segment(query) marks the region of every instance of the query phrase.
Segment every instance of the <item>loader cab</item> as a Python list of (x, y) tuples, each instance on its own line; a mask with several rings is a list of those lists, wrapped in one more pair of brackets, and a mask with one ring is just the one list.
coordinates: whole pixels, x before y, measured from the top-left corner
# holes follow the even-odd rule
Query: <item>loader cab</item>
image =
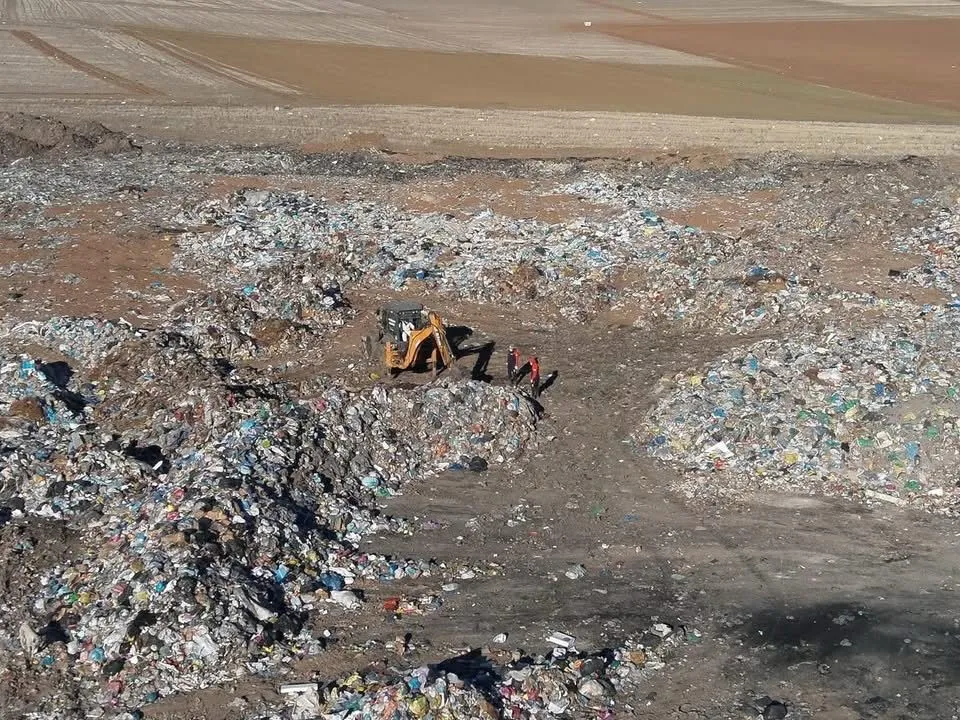
[(380, 333), (392, 343), (398, 346), (401, 352), (406, 352), (407, 340), (411, 331), (425, 327), (427, 323), (423, 305), (412, 301), (394, 301), (384, 305), (380, 311)]

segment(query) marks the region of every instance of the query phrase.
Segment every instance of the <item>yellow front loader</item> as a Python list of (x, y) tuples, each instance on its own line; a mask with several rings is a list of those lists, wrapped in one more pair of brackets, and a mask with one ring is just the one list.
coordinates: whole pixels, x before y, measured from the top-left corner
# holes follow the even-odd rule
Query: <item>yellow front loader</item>
[(378, 312), (380, 339), (384, 348), (384, 364), (391, 375), (406, 370), (428, 368), (436, 375), (441, 367), (449, 369), (455, 365), (456, 357), (449, 341), (446, 327), (438, 314), (425, 309), (421, 304), (408, 301), (394, 301), (383, 306)]

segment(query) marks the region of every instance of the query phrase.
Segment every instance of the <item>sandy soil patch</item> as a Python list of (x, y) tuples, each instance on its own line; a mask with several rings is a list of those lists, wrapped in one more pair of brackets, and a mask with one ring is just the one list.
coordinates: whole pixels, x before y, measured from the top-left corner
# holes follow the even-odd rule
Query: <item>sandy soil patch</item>
[(769, 221), (775, 214), (777, 202), (781, 194), (774, 190), (757, 190), (734, 196), (719, 195), (688, 208), (671, 210), (663, 214), (671, 221), (700, 228), (707, 231), (714, 231), (735, 234)]
[(10, 312), (22, 317), (33, 317), (51, 315), (146, 318), (200, 285), (195, 278), (173, 273), (169, 268), (177, 240), (173, 236), (146, 230), (131, 233), (117, 229), (118, 214), (129, 210), (125, 202), (49, 208), (46, 215), (74, 224), (53, 238), (36, 232), (23, 239), (0, 239), (0, 249), (5, 261), (0, 277), (0, 312)]

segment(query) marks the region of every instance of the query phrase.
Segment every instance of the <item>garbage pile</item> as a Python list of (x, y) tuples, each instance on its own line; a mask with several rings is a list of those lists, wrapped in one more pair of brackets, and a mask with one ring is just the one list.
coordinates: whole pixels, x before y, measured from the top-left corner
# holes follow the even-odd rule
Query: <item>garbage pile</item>
[[(484, 211), (464, 220), (450, 214), (413, 214), (388, 205), (365, 202), (332, 203), (303, 192), (240, 191), (180, 213), (174, 221), (185, 228), (201, 229), (180, 235), (176, 268), (206, 274), (217, 286), (263, 297), (295, 291), (303, 266), (335, 283), (383, 286), (385, 279), (393, 289), (416, 286), (479, 302), (550, 301), (571, 319), (582, 319), (600, 310), (636, 305), (639, 326), (671, 321), (696, 326), (721, 324), (734, 332), (768, 324), (803, 310), (810, 315), (810, 283), (802, 276), (802, 264), (779, 271), (757, 262), (770, 252), (752, 246), (747, 240), (671, 223), (637, 200), (658, 198), (658, 193), (622, 187), (618, 215), (608, 221), (580, 219), (553, 225), (534, 220), (516, 220)], [(259, 287), (258, 280), (264, 271), (285, 266), (304, 255), (308, 258), (284, 290)]]
[(917, 228), (894, 243), (896, 249), (902, 252), (921, 254), (924, 259), (923, 265), (905, 270), (895, 270), (891, 272), (896, 281), (928, 287), (934, 287), (953, 297), (953, 302), (958, 303), (957, 296), (960, 291), (960, 206), (952, 209), (941, 209), (930, 219), (929, 223)]
[(248, 189), (235, 192), (223, 199), (204, 202), (192, 209), (183, 211), (174, 218), (174, 222), (185, 227), (208, 226), (220, 228), (213, 232), (194, 232), (181, 235), (178, 242), (180, 251), (174, 265), (176, 269), (217, 273), (212, 279), (217, 287), (245, 287), (256, 282), (263, 274), (279, 268), (286, 271), (296, 263), (302, 276), (287, 278), (310, 285), (315, 281), (309, 272), (335, 266), (342, 278), (356, 280), (360, 273), (356, 268), (350, 271), (352, 258), (336, 235), (337, 223), (330, 218), (327, 203), (304, 192), (285, 193)]
[(220, 356), (235, 361), (270, 355), (283, 355), (315, 348), (324, 338), (328, 337), (355, 315), (342, 293), (338, 283), (330, 281), (316, 286), (309, 275), (290, 278), (285, 273), (282, 279), (269, 275), (255, 285), (248, 285), (238, 292), (219, 290), (200, 295), (194, 295), (170, 308), (170, 327), (190, 338), (205, 354)]
[(98, 364), (121, 342), (131, 336), (134, 327), (122, 320), (108, 322), (91, 318), (52, 317), (44, 321), (19, 321), (14, 318), (7, 318), (0, 322), (0, 349), (13, 342), (46, 348), (69, 359), (71, 364), (86, 367), (92, 367)]
[(960, 364), (955, 347), (960, 335), (960, 317), (950, 309), (933, 314), (919, 328), (889, 323), (880, 327), (764, 341), (725, 354), (702, 370), (678, 374), (663, 385), (661, 399), (637, 431), (636, 440), (651, 455), (671, 462), (684, 471), (679, 489), (692, 497), (729, 496), (762, 488), (867, 498), (955, 515), (960, 494), (956, 481), (960, 473)]
[(325, 427), (342, 428), (343, 437), (331, 438), (328, 434), (317, 438), (327, 452), (326, 466), (334, 479), (360, 478), (361, 486), (379, 495), (392, 494), (411, 478), (442, 470), (483, 472), (492, 463), (504, 463), (519, 456), (529, 443), (537, 417), (537, 410), (526, 397), (513, 390), (476, 381), (456, 382), (442, 380), (437, 384), (412, 392), (377, 386), (359, 396), (335, 387), (313, 401), (319, 422)]
[(590, 172), (583, 174), (574, 180), (558, 186), (554, 193), (574, 196), (596, 203), (610, 205), (616, 208), (682, 208), (688, 201), (688, 196), (676, 183), (663, 183), (651, 184), (635, 176), (628, 179), (617, 179), (606, 173)]
[[(326, 613), (361, 609), (366, 583), (443, 574), (430, 562), (390, 558), (362, 551), (358, 544), (371, 532), (410, 532), (405, 522), (381, 515), (375, 497), (396, 492), (404, 483), (447, 468), (481, 469), (516, 458), (531, 440), (538, 414), (529, 400), (513, 390), (470, 381), (407, 389), (376, 387), (355, 394), (330, 384), (311, 397), (297, 397), (287, 386), (225, 362), (173, 327), (143, 331), (119, 324), (57, 318), (46, 324), (25, 324), (8, 331), (3, 343), (43, 342), (77, 362), (44, 362), (7, 351), (0, 355), (0, 438), (4, 460), (0, 470), (0, 503), (14, 516), (56, 518), (76, 529), (84, 542), (70, 562), (39, 570), (33, 606), (11, 609), (0, 621), (7, 637), (18, 638), (25, 662), (73, 677), (90, 706), (135, 707), (154, 699), (276, 667), (292, 658), (321, 651), (323, 643), (308, 621)], [(47, 712), (63, 708), (51, 699)], [(445, 574), (464, 570), (450, 565)]]
[[(118, 225), (178, 232), (174, 270), (196, 273), (223, 297), (204, 298), (188, 309), (218, 314), (221, 302), (243, 305), (248, 316), (233, 341), (243, 360), (269, 343), (255, 338), (279, 338), (278, 351), (303, 350), (352, 311), (341, 305), (340, 287), (348, 291), (356, 286), (433, 291), (477, 302), (530, 302), (578, 321), (609, 310), (630, 318), (640, 327), (666, 326), (683, 331), (705, 328), (742, 334), (774, 325), (788, 327), (801, 324), (798, 318), (823, 316), (831, 291), (820, 283), (824, 255), (836, 252), (835, 240), (892, 222), (884, 208), (902, 199), (903, 189), (894, 176), (867, 173), (868, 186), (857, 171), (813, 186), (777, 161), (743, 175), (729, 168), (715, 176), (638, 167), (636, 174), (589, 172), (570, 179), (569, 168), (530, 163), (530, 174), (560, 178), (553, 191), (576, 196), (606, 209), (594, 216), (553, 223), (505, 217), (486, 210), (468, 217), (407, 211), (376, 199), (334, 201), (306, 193), (247, 189), (195, 204), (192, 198), (205, 192), (197, 176), (211, 174), (311, 173), (323, 177), (349, 173), (347, 165), (265, 151), (240, 154), (218, 151), (202, 158), (176, 153), (80, 163), (69, 160), (56, 173), (32, 160), (0, 170), (0, 197), (14, 206), (30, 206), (7, 231), (14, 236), (26, 222), (47, 233), (73, 221), (42, 211), (69, 196), (100, 202), (143, 195), (134, 214), (125, 212)], [(663, 214), (727, 193), (750, 192), (758, 188), (780, 193), (776, 218), (727, 235), (670, 222)], [(838, 193), (867, 192), (880, 203), (834, 205)]]
[(503, 719), (520, 720), (547, 717), (613, 719), (617, 695), (640, 684), (664, 664), (661, 657), (683, 640), (677, 633), (648, 647), (634, 637), (618, 648), (591, 653), (557, 648), (549, 655), (527, 656), (516, 653), (515, 659), (498, 669), (478, 653), (430, 666), (419, 667), (401, 676), (376, 673), (354, 674), (330, 685), (320, 695), (305, 683), (301, 689), (314, 702), (313, 713), (298, 713), (294, 703), (292, 717), (322, 717), (328, 720), (352, 720), (356, 718), (407, 720), (442, 717), (451, 720)]

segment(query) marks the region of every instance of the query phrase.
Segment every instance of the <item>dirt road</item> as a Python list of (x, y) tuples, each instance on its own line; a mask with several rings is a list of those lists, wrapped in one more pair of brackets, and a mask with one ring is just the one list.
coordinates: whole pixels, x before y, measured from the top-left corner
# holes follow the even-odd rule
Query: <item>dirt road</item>
[[(159, 104), (123, 103), (90, 100), (59, 103), (60, 117), (97, 120), (138, 135), (214, 144), (226, 138), (237, 144), (298, 146), (310, 150), (376, 150), (413, 155), (423, 159), (453, 156), (505, 158), (610, 157), (648, 158), (663, 154), (696, 155), (704, 150), (751, 157), (772, 151), (793, 152), (815, 158), (836, 157), (952, 156), (960, 154), (960, 128), (952, 126), (790, 122), (603, 112), (562, 112), (381, 106), (371, 107), (318, 107), (314, 108), (187, 106), (173, 108)], [(30, 113), (43, 113), (50, 107), (46, 102), (10, 100), (8, 107)]]
[[(623, 718), (756, 718), (744, 709), (764, 694), (788, 703), (791, 717), (839, 720), (949, 717), (960, 701), (957, 689), (958, 619), (952, 602), (960, 580), (955, 522), (803, 496), (754, 496), (735, 506), (691, 507), (666, 490), (669, 471), (641, 458), (625, 440), (650, 402), (650, 391), (658, 378), (711, 358), (731, 341), (713, 337), (653, 338), (639, 331), (600, 324), (559, 326), (548, 331), (531, 328), (519, 312), (454, 305), (449, 314), (499, 342), (489, 372), (500, 377), (507, 342), (544, 358), (544, 371), (560, 373), (542, 398), (546, 414), (542, 434), (555, 437), (511, 472), (451, 473), (413, 488), (388, 503), (388, 512), (411, 518), (426, 527), (407, 540), (391, 537), (373, 545), (374, 550), (501, 566), (501, 576), (460, 583), (438, 615), (394, 621), (391, 616), (346, 619), (333, 629), (331, 652), (299, 668), (304, 674), (395, 662), (379, 645), (360, 652), (365, 642), (409, 634), (416, 651), (402, 663), (436, 662), (469, 647), (490, 647), (495, 634), (507, 632), (511, 647), (541, 648), (548, 633), (559, 630), (575, 635), (584, 647), (608, 647), (630, 628), (649, 625), (653, 618), (702, 630), (703, 643), (687, 647), (670, 669), (653, 678), (640, 697), (624, 699)], [(220, 720), (234, 687), (161, 702), (150, 710), (151, 718)], [(398, 592), (416, 593), (429, 587), (412, 581), (370, 592), (371, 606)], [(273, 687), (266, 682), (245, 690), (248, 697), (272, 697)], [(578, 562), (588, 570), (584, 579), (570, 580), (563, 573)], [(366, 296), (361, 303), (375, 305), (378, 298)], [(342, 363), (357, 361), (347, 351)]]
[[(641, 460), (625, 440), (650, 401), (650, 389), (660, 376), (687, 368), (719, 352), (731, 341), (718, 338), (652, 339), (629, 329), (565, 326), (548, 333), (523, 328), (518, 317), (508, 317), (494, 332), (549, 360), (545, 368), (559, 370), (558, 382), (542, 398), (549, 417), (545, 432), (557, 436), (518, 473), (491, 475), (479, 486), (470, 476), (448, 476), (392, 503), (398, 513), (439, 521), (445, 529), (417, 537), (407, 549), (447, 558), (496, 559), (507, 566), (503, 580), (464, 590), (447, 619), (402, 629), (433, 637), (462, 633), (479, 646), (500, 631), (529, 646), (534, 646), (551, 630), (562, 629), (601, 646), (622, 627), (647, 621), (653, 614), (706, 630), (708, 646), (693, 650), (685, 663), (650, 686), (657, 698), (635, 713), (637, 717), (743, 717), (736, 706), (766, 694), (797, 705), (795, 717), (840, 718), (945, 717), (956, 705), (957, 618), (952, 601), (960, 580), (955, 523), (803, 497), (754, 496), (743, 507), (690, 508), (666, 491), (665, 469)], [(510, 509), (524, 503), (532, 508), (527, 522), (507, 528)], [(573, 582), (562, 574), (574, 562), (587, 566), (587, 578)], [(465, 523), (479, 516), (481, 530), (470, 532)]]

